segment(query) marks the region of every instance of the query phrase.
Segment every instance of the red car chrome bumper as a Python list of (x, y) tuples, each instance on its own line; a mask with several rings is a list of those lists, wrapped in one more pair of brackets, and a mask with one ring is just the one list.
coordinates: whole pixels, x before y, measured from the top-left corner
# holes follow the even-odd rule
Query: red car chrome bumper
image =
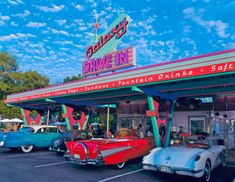
[(76, 142), (79, 144), (83, 147), (85, 153), (85, 157), (84, 159), (80, 159), (80, 155), (75, 153), (72, 155), (68, 153), (67, 152), (64, 156), (65, 158), (73, 163), (75, 163), (81, 165), (91, 164), (94, 165), (103, 165), (105, 164), (101, 153), (97, 147), (98, 154), (99, 153), (97, 158), (96, 159), (90, 158), (89, 157), (87, 145), (81, 142)]
[(104, 157), (100, 156), (96, 159), (93, 159), (87, 158), (83, 160), (79, 159), (79, 157), (76, 157), (76, 154), (73, 156), (69, 154), (65, 154), (64, 156), (65, 158), (73, 163), (81, 165), (85, 165), (89, 164), (96, 165), (98, 166), (103, 165), (105, 164), (103, 160), (103, 158)]

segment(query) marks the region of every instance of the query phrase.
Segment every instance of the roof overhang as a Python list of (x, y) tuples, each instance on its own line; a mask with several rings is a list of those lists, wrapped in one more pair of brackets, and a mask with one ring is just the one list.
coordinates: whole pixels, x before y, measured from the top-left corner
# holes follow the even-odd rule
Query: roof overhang
[(137, 100), (146, 99), (146, 95), (158, 96), (164, 98), (175, 99), (181, 97), (192, 97), (223, 94), (230, 94), (235, 92), (235, 49), (221, 52), (175, 61), (138, 68), (96, 77), (84, 79), (78, 81), (49, 87), (25, 92), (14, 94), (7, 96), (6, 103), (23, 108), (35, 108), (58, 107), (62, 104), (69, 104), (77, 106), (86, 105), (97, 105), (118, 103), (124, 100)]

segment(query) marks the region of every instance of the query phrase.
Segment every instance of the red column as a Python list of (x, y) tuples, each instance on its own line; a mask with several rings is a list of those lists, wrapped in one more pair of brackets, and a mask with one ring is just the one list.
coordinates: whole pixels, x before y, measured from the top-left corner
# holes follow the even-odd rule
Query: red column
[(31, 124), (35, 125), (39, 125), (41, 120), (42, 116), (38, 111), (38, 113), (37, 117), (33, 120), (30, 116), (31, 110), (23, 109), (24, 115), (24, 117), (26, 120), (27, 125), (31, 125)]
[[(169, 114), (169, 110), (167, 109), (166, 113), (166, 117), (165, 119), (161, 119), (159, 116), (159, 104), (154, 98), (153, 103), (154, 101), (154, 105), (156, 116), (157, 124), (159, 132), (161, 142), (164, 143), (166, 138), (166, 134), (167, 122)], [(161, 125), (164, 125), (165, 127), (165, 131), (162, 131), (160, 129)], [(163, 133), (161, 132), (164, 132), (164, 136), (163, 137)]]
[(74, 123), (76, 123), (76, 121), (79, 125), (81, 130), (82, 129), (86, 126), (84, 126), (86, 122), (86, 116), (84, 112), (82, 112), (81, 118), (79, 120), (75, 120), (73, 117), (73, 114), (74, 108), (73, 108), (69, 106), (65, 106), (66, 112), (69, 120), (70, 128), (72, 128)]

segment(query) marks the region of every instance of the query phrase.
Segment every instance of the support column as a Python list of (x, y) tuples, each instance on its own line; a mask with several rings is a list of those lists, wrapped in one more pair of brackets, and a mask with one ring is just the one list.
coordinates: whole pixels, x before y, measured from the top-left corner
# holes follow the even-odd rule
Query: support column
[(165, 147), (169, 146), (170, 142), (170, 136), (172, 124), (172, 120), (173, 116), (174, 108), (176, 101), (177, 100), (170, 100), (170, 104), (166, 107), (168, 107), (167, 110), (167, 118), (166, 116), (167, 122), (167, 127), (166, 140), (164, 146)]
[[(174, 107), (177, 97), (174, 95), (163, 93), (161, 93), (157, 87), (141, 88), (136, 87), (132, 87), (132, 91), (134, 91), (144, 93), (147, 95), (147, 100), (149, 107), (150, 111), (153, 111), (150, 115), (152, 123), (154, 135), (155, 142), (157, 147), (161, 147), (161, 144), (164, 144), (164, 147), (168, 146), (170, 141), (170, 135), (172, 124), (172, 117), (174, 109)], [(158, 112), (159, 104), (156, 100), (154, 100), (152, 96), (154, 96), (158, 97), (162, 99), (170, 100), (170, 104), (167, 106), (166, 115), (165, 119), (161, 119)]]
[(28, 125), (27, 122), (26, 116), (24, 112), (24, 109), (22, 108), (20, 108), (21, 113), (23, 117), (24, 125), (27, 126)]
[[(34, 124), (36, 125), (40, 125), (42, 121), (42, 117), (43, 118), (41, 113), (39, 112), (41, 111), (37, 111), (38, 113), (37, 117), (33, 120), (32, 119), (30, 116), (31, 110), (29, 110), (21, 108), (21, 112), (23, 116), (24, 124), (27, 125)], [(33, 122), (35, 123), (32, 123)]]
[(154, 139), (155, 141), (156, 147), (161, 147), (161, 143), (159, 134), (159, 130), (157, 122), (158, 116), (159, 118), (158, 110), (158, 106), (159, 106), (158, 102), (154, 100), (152, 96), (147, 96), (147, 100), (149, 107), (150, 111), (152, 111), (156, 112), (156, 116), (151, 116), (151, 120), (153, 128)]
[(63, 103), (62, 105), (63, 117), (64, 118), (66, 122), (66, 126), (68, 130), (71, 130), (71, 128), (68, 116), (67, 112), (66, 107)]
[(87, 124), (88, 118), (89, 120), (89, 115), (85, 115), (85, 114), (83, 111), (81, 117), (79, 120), (76, 120), (74, 119), (72, 113), (73, 115), (74, 108), (71, 107), (66, 105), (62, 104), (62, 109), (66, 123), (68, 131), (69, 130), (70, 130), (75, 122), (77, 122), (79, 125), (80, 129), (85, 129)]

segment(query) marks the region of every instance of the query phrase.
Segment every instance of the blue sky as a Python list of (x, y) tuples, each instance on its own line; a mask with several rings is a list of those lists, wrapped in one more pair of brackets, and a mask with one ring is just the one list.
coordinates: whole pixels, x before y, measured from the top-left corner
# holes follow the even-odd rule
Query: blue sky
[(219, 0), (132, 0), (59, 0), (0, 0), (0, 51), (7, 51), (16, 56), (20, 71), (35, 70), (49, 78), (52, 84), (62, 82), (66, 76), (78, 75), (81, 71), (82, 63), (85, 59), (85, 51), (92, 37), (93, 26), (96, 20), (96, 15), (98, 15), (99, 26), (98, 33), (102, 33), (121, 13), (126, 13), (131, 17), (132, 21), (129, 25), (128, 31), (119, 44), (118, 49), (122, 49), (131, 46), (135, 46), (137, 54), (137, 67), (152, 64), (179, 59), (212, 52), (235, 48), (235, 20), (234, 16), (235, 8), (235, 1)]

